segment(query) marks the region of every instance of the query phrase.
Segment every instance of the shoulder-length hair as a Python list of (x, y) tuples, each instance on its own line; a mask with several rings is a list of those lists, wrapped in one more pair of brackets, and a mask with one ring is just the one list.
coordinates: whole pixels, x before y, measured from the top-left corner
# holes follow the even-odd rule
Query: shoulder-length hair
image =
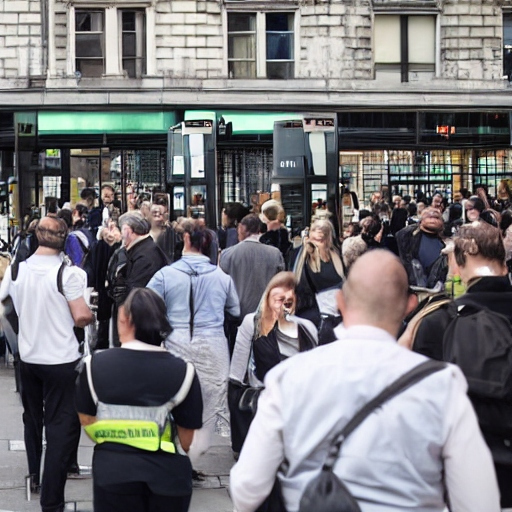
[[(255, 338), (262, 336), (266, 336), (272, 329), (275, 323), (272, 310), (270, 308), (268, 302), (269, 296), (271, 291), (276, 288), (282, 288), (286, 290), (292, 290), (295, 292), (297, 284), (297, 280), (293, 272), (287, 271), (282, 271), (275, 275), (269, 282), (261, 298), (256, 315), (255, 327), (256, 326)], [(295, 312), (296, 298), (294, 298), (294, 302), (290, 310), (291, 314)]]
[(315, 273), (320, 272), (321, 266), (321, 260), (328, 261), (332, 261), (337, 272), (342, 277), (344, 277), (343, 267), (340, 256), (333, 243), (334, 233), (334, 229), (330, 221), (325, 219), (320, 219), (313, 222), (310, 227), (310, 232), (318, 230), (322, 232), (324, 241), (324, 250), (322, 255), (317, 245), (307, 239), (304, 243), (295, 269), (296, 278), (300, 280), (304, 266), (307, 265), (310, 270)]
[(154, 291), (148, 288), (134, 288), (129, 294), (122, 306), (127, 316), (135, 327), (135, 339), (151, 345), (160, 346), (162, 342), (173, 331), (167, 318), (167, 312), (164, 300)]

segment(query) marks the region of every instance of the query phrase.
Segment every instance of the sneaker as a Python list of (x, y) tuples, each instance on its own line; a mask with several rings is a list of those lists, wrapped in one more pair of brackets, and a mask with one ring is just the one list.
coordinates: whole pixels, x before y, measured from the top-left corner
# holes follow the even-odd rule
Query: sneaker
[(197, 482), (201, 482), (205, 480), (206, 476), (204, 473), (194, 470), (192, 470), (192, 480)]

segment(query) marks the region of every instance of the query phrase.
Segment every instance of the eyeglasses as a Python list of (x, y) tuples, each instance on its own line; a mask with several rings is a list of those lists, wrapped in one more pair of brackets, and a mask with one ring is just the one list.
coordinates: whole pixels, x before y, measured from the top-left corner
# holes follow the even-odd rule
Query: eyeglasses
[(466, 211), (471, 211), (475, 209), (475, 207), (468, 206), (470, 207), (466, 207)]

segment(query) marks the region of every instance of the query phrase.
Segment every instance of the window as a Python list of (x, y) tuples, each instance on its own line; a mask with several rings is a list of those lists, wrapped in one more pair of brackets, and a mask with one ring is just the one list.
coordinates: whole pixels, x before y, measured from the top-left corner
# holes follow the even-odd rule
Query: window
[(232, 13), (228, 15), (228, 72), (230, 78), (256, 78), (256, 14)]
[(238, 13), (230, 12), (227, 19), (228, 51), (228, 74), (230, 78), (254, 78), (287, 79), (294, 77), (294, 14), (285, 12), (257, 13)]
[(74, 42), (74, 70), (71, 61), (68, 68), (70, 73), (79, 72), (79, 77), (91, 78), (107, 76), (139, 78), (147, 73), (147, 44), (146, 9), (139, 7), (135, 9), (120, 9), (114, 5), (102, 9), (70, 7), (72, 19), (74, 17), (74, 31), (69, 34), (70, 40)]
[(503, 75), (508, 77), (509, 81), (512, 81), (512, 13), (503, 15)]
[(87, 77), (101, 77), (105, 70), (104, 61), (105, 54), (104, 37), (104, 15), (103, 11), (87, 11), (77, 10), (75, 13), (75, 45), (76, 71)]
[(144, 12), (140, 11), (121, 10), (121, 35), (122, 39), (121, 43), (122, 51), (122, 68), (130, 78), (139, 78), (146, 72), (145, 67), (145, 21)]
[(432, 77), (435, 72), (435, 63), (436, 59), (435, 52), (436, 17), (427, 15), (376, 15), (374, 27), (375, 73), (376, 79), (400, 77), (401, 82), (407, 82), (420, 79), (422, 77)]
[(267, 78), (274, 79), (289, 79), (294, 77), (294, 70), (293, 49), (294, 45), (293, 20), (293, 14), (283, 13), (266, 13), (266, 66)]

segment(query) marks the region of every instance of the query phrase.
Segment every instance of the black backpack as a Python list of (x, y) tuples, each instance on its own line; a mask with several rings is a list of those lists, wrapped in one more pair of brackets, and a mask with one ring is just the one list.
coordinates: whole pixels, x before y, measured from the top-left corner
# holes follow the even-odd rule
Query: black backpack
[(470, 395), (501, 400), (505, 399), (512, 400), (512, 325), (506, 316), (472, 304), (461, 305), (454, 304), (450, 306), (452, 317), (443, 335), (443, 360), (458, 365), (464, 374), (468, 382), (468, 390)]

